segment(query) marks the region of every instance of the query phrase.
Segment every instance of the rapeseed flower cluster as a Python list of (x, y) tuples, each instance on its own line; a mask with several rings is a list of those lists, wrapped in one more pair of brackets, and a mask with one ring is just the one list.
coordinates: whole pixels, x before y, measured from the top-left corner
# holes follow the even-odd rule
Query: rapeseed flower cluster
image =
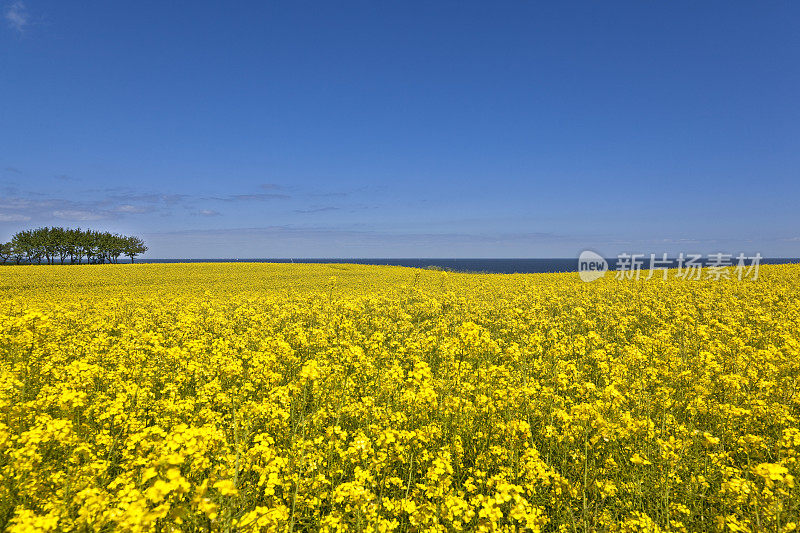
[(85, 531), (483, 531), (794, 531), (800, 521), (800, 384), (800, 265), (764, 266), (757, 281), (601, 280), (585, 285), (573, 274), (511, 275), (448, 274), (395, 267), (341, 265), (197, 264), (187, 265), (22, 266), (2, 269), (0, 284), (0, 528), (12, 532)]

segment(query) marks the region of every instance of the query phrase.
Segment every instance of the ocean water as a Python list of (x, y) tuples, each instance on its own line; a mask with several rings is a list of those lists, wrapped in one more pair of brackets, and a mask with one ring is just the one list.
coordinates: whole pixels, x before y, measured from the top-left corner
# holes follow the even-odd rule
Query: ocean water
[[(325, 258), (302, 259), (282, 258), (254, 258), (252, 259), (153, 259), (137, 260), (136, 263), (188, 263), (211, 262), (252, 262), (275, 263), (340, 263), (399, 266), (419, 268), (435, 268), (459, 272), (477, 272), (511, 274), (516, 273), (578, 272), (578, 258), (497, 259), (433, 258)], [(773, 264), (800, 263), (800, 258), (762, 258), (760, 264)], [(617, 263), (617, 258), (607, 258), (609, 269), (614, 270)], [(671, 259), (672, 264), (664, 266), (678, 267), (675, 259)], [(649, 255), (644, 262), (643, 268), (647, 268), (649, 263)], [(702, 265), (708, 265), (709, 261), (705, 256), (702, 260)]]

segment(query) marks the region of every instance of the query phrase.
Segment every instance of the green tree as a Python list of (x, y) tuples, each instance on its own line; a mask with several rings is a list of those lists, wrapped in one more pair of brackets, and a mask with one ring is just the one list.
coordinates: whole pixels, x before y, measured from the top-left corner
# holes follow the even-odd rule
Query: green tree
[(124, 238), (124, 254), (129, 257), (133, 264), (135, 256), (141, 254), (145, 253), (148, 249), (144, 242), (141, 238), (133, 236)]
[(13, 255), (13, 248), (11, 243), (2, 243), (0, 246), (0, 260), (4, 265)]
[(107, 252), (110, 262), (117, 263), (120, 256), (124, 253), (125, 247), (125, 237), (115, 234), (105, 234)]
[(31, 263), (36, 261), (41, 262), (41, 252), (36, 242), (36, 237), (32, 230), (26, 230), (13, 235), (11, 243), (15, 253), (15, 258), (18, 264), (24, 261)]
[(6, 263), (12, 257), (18, 265), (23, 262), (41, 264), (44, 260), (50, 265), (57, 263), (65, 264), (68, 256), (72, 264), (83, 262), (84, 256), (89, 264), (117, 263), (122, 255), (130, 257), (133, 263), (135, 256), (147, 252), (147, 247), (141, 238), (91, 230), (72, 229), (59, 227), (42, 227), (36, 229), (20, 231), (12, 237), (11, 242), (0, 245), (0, 263)]

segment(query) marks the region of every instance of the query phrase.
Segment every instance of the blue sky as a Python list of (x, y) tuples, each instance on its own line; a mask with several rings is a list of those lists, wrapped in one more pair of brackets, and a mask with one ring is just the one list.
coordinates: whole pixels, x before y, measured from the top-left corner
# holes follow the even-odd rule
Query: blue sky
[(23, 228), (45, 225), (79, 226), (143, 235), (150, 245), (149, 257), (572, 257), (588, 247), (610, 256), (622, 252), (757, 252), (769, 256), (800, 256), (800, 105), (800, 4), (796, 2), (233, 2), (71, 2), (36, 0), (0, 2), (0, 240)]

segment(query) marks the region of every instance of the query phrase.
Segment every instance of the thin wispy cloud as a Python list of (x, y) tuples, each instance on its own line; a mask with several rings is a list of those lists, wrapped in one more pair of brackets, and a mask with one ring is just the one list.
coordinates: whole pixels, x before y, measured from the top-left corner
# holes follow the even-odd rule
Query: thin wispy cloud
[(145, 206), (128, 204), (124, 204), (115, 208), (116, 213), (137, 214), (141, 214), (153, 211), (155, 209), (151, 206)]
[(23, 33), (31, 22), (25, 4), (19, 0), (10, 4), (5, 10), (4, 17), (8, 25), (19, 33)]
[(297, 209), (294, 211), (295, 213), (304, 214), (320, 213), (324, 212), (337, 211), (341, 209), (341, 208), (333, 206), (322, 206), (320, 207), (314, 207), (306, 209)]
[(113, 190), (79, 191), (81, 196), (52, 196), (33, 191), (20, 190), (14, 187), (6, 187), (0, 195), (0, 209), (4, 216), (0, 217), (0, 222), (24, 222), (31, 221), (42, 224), (50, 223), (54, 220), (77, 221), (87, 221), (110, 220), (141, 216), (158, 212), (163, 215), (172, 213), (175, 206), (190, 198), (186, 195)]
[(122, 193), (117, 193), (109, 195), (108, 200), (130, 202), (132, 203), (137, 202), (152, 204), (165, 203), (163, 204), (174, 205), (188, 199), (188, 195), (180, 194), (167, 194), (147, 193), (126, 192)]
[[(193, 198), (194, 200), (233, 203), (260, 202), (275, 200), (296, 200), (301, 201), (316, 198), (344, 198), (350, 196), (355, 191), (298, 191), (297, 188), (275, 183), (263, 183), (258, 185), (260, 189), (268, 192), (258, 192), (199, 197)], [(295, 213), (303, 213), (316, 212), (324, 210), (342, 209), (338, 207), (321, 209), (313, 207), (295, 209)]]
[(24, 215), (12, 213), (0, 213), (0, 222), (26, 222), (31, 220), (31, 217)]
[[(434, 232), (422, 231), (417, 232), (388, 229), (380, 230), (343, 225), (298, 225), (289, 224), (263, 227), (180, 230), (145, 234), (154, 257), (318, 257), (442, 257), (441, 251), (446, 246), (455, 252), (452, 257), (540, 257), (540, 250), (547, 249), (551, 257), (574, 257), (588, 245), (603, 253), (605, 257), (612, 257), (618, 253), (640, 253), (644, 250), (662, 250), (676, 257), (678, 252), (685, 251), (685, 243), (665, 248), (661, 241), (685, 242), (684, 238), (654, 239), (626, 239), (604, 234), (536, 232), (493, 232), (477, 233), (453, 231)], [(719, 248), (751, 253), (749, 249), (741, 249), (743, 241), (736, 237), (729, 239), (699, 239), (702, 248), (710, 250)], [(197, 250), (204, 250), (204, 255), (195, 256)]]
[(69, 221), (88, 221), (101, 220), (109, 217), (101, 212), (82, 210), (57, 210), (53, 212), (53, 216), (56, 218)]
[[(0, 208), (6, 216), (0, 222), (15, 222), (30, 221), (41, 224), (52, 223), (56, 220), (77, 221), (108, 221), (152, 215), (171, 216), (181, 211), (191, 216), (209, 218), (220, 217), (226, 214), (226, 209), (219, 209), (219, 204), (235, 206), (273, 201), (286, 201), (300, 199), (288, 193), (285, 186), (277, 184), (261, 184), (257, 186), (264, 192), (252, 191), (243, 191), (239, 194), (227, 194), (215, 196), (204, 196), (143, 190), (132, 187), (80, 188), (71, 183), (80, 180), (64, 173), (50, 176), (65, 184), (65, 188), (52, 195), (8, 185), (0, 190)], [(295, 214), (341, 210), (339, 206), (311, 205), (291, 205)], [(14, 166), (3, 169), (10, 174), (23, 173)]]
[(218, 257), (439, 257), (443, 246), (456, 243), (462, 251), (462, 257), (478, 257), (482, 251), (504, 257), (521, 246), (535, 247), (552, 242), (563, 242), (564, 236), (546, 233), (526, 233), (502, 235), (475, 235), (463, 233), (392, 232), (340, 227), (301, 227), (288, 225), (254, 228), (180, 230), (144, 234), (154, 257), (197, 257), (199, 249)]
[(227, 202), (237, 202), (260, 201), (264, 201), (278, 199), (288, 199), (292, 197), (286, 194), (272, 193), (256, 193), (252, 194), (241, 194), (218, 197), (211, 197), (205, 199)]
[(343, 198), (348, 196), (352, 193), (348, 192), (340, 191), (338, 192), (315, 192), (307, 193), (306, 196), (313, 198)]

